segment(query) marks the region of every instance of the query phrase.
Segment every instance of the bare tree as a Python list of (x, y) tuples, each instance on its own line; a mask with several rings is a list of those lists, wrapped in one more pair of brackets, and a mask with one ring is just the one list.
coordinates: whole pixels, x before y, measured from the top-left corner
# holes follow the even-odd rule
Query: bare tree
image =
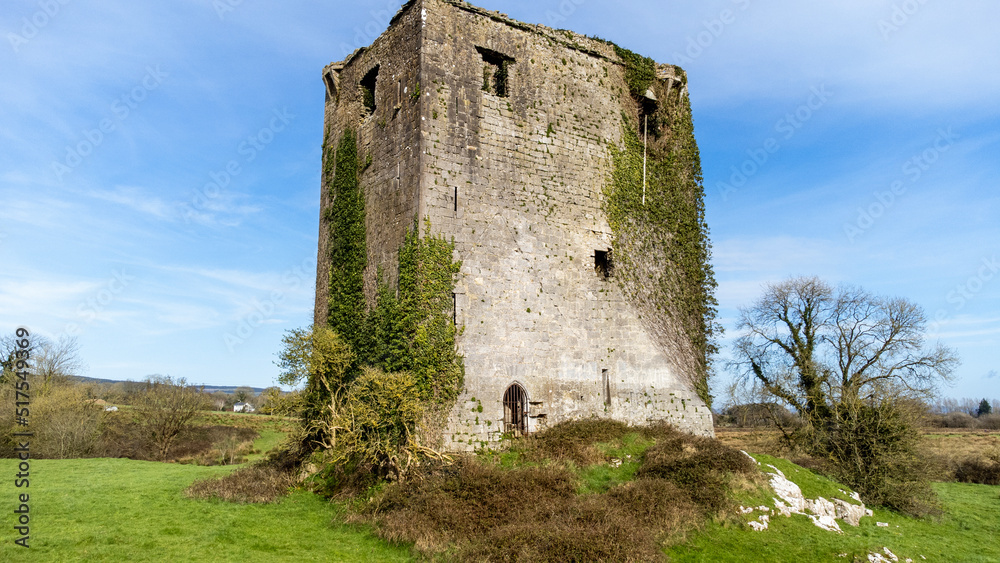
[(744, 333), (735, 343), (736, 358), (729, 366), (746, 382), (759, 386), (770, 395), (784, 401), (811, 423), (821, 423), (830, 419), (834, 405), (897, 396), (928, 398), (932, 396), (938, 382), (950, 380), (959, 360), (951, 350), (939, 344), (928, 349), (924, 344), (925, 316), (918, 306), (904, 299), (879, 297), (860, 288), (847, 286), (835, 289), (817, 278), (800, 277), (767, 286), (764, 295), (751, 307), (741, 309), (738, 329)]
[(58, 341), (42, 340), (39, 344), (33, 358), (34, 375), (46, 385), (58, 380), (64, 380), (70, 377), (79, 375), (85, 370), (85, 366), (80, 357), (80, 350), (79, 345), (75, 337), (61, 336)]
[(169, 449), (177, 435), (187, 427), (197, 413), (208, 406), (207, 397), (196, 387), (188, 386), (184, 377), (175, 380), (167, 376), (154, 375), (147, 379), (145, 390), (137, 396), (136, 405), (142, 416), (142, 424), (155, 447), (159, 460), (165, 460)]
[(743, 383), (796, 409), (804, 425), (787, 437), (830, 462), (837, 476), (860, 492), (868, 500), (916, 515), (932, 509), (932, 493), (917, 453), (913, 406), (932, 396), (938, 382), (950, 380), (959, 360), (951, 350), (939, 344), (927, 347), (924, 342), (926, 319), (920, 307), (904, 299), (876, 296), (858, 287), (843, 286), (835, 289), (819, 279), (800, 277), (767, 286), (763, 296), (750, 307), (741, 309), (738, 329), (744, 332), (735, 343), (735, 359), (729, 364)]

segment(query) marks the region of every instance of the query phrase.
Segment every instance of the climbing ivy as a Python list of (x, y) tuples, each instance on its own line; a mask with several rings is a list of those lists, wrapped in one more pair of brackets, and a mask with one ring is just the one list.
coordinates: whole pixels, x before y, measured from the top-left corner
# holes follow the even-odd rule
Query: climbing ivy
[(464, 372), (463, 363), (455, 348), (456, 327), (452, 317), (454, 280), (462, 264), (453, 260), (454, 244), (440, 236), (430, 235), (428, 223), (425, 235), (420, 237), (416, 226), (407, 235), (399, 253), (398, 295), (389, 285), (380, 282), (376, 306), (368, 317), (367, 332), (371, 338), (362, 356), (367, 363), (387, 371), (408, 371), (412, 373), (422, 399), (446, 405), (456, 398), (462, 384)]
[(347, 130), (340, 139), (333, 159), (328, 153), (325, 159), (324, 172), (329, 184), (330, 197), (332, 202), (329, 210), (330, 228), (329, 248), (330, 270), (328, 312), (328, 324), (356, 351), (364, 339), (362, 330), (365, 316), (365, 305), (363, 273), (367, 263), (365, 228), (365, 207), (364, 194), (358, 183), (358, 160), (356, 138), (354, 131)]
[(644, 96), (646, 92), (653, 83), (656, 76), (656, 62), (651, 58), (642, 56), (629, 50), (616, 45), (612, 44), (616, 53), (625, 66), (625, 79), (630, 91), (633, 96), (638, 97)]
[[(710, 356), (716, 352), (715, 337), (721, 329), (715, 322), (717, 303), (714, 294), (716, 283), (710, 262), (711, 248), (705, 214), (700, 157), (694, 137), (689, 101), (676, 89), (669, 93), (661, 85), (653, 84), (661, 101), (649, 119), (645, 200), (643, 204), (643, 143), (638, 132), (642, 126), (635, 122), (635, 113), (623, 113), (622, 146), (611, 145), (612, 172), (605, 189), (605, 207), (614, 236), (616, 268), (622, 287), (638, 306), (646, 322), (652, 324), (656, 337), (685, 353), (676, 356), (698, 358), (695, 365), (682, 367), (693, 374), (692, 381), (700, 397), (710, 404), (707, 380)], [(633, 71), (630, 86), (637, 85), (645, 93), (637, 71)], [(637, 56), (625, 61), (627, 78)]]
[(350, 347), (356, 359), (349, 370), (348, 382), (359, 374), (362, 365), (377, 367), (386, 372), (411, 371), (422, 398), (443, 404), (454, 399), (461, 387), (464, 370), (462, 360), (455, 350), (456, 329), (452, 316), (454, 278), (462, 264), (453, 260), (454, 244), (439, 236), (431, 236), (428, 225), (422, 238), (416, 225), (407, 235), (399, 251), (398, 288), (392, 288), (380, 273), (375, 305), (369, 312), (364, 293), (364, 272), (367, 262), (364, 195), (358, 181), (358, 158), (355, 132), (346, 130), (338, 144), (333, 159), (328, 151), (324, 168), (332, 200), (328, 216), (330, 223), (330, 265), (328, 324)]

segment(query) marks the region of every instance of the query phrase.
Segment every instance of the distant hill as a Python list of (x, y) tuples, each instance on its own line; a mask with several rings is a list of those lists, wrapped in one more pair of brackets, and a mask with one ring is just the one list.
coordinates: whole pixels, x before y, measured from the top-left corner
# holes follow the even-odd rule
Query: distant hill
[[(195, 383), (193, 384), (203, 388), (204, 392), (209, 393), (213, 393), (219, 391), (229, 394), (233, 394), (238, 387), (247, 387), (253, 390), (254, 393), (260, 393), (267, 388), (261, 388), (242, 385), (228, 386)], [(115, 380), (82, 376), (73, 376), (72, 379), (84, 383), (106, 384), (123, 383), (131, 382), (136, 384), (136, 381), (131, 381)]]

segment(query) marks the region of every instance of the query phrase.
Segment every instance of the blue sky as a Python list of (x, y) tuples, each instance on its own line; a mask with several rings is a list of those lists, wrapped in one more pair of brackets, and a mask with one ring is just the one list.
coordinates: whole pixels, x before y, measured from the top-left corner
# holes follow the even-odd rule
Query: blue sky
[[(76, 334), (88, 376), (136, 380), (157, 372), (202, 383), (269, 386), (279, 372), (273, 363), (283, 332), (311, 322), (316, 250), (323, 94), (320, 69), (381, 34), (401, 2), (276, 3), (257, 0), (174, 0), (167, 2), (8, 1), (0, 17), (0, 143), (0, 333), (24, 325), (49, 338)], [(956, 384), (943, 390), (947, 397), (997, 397), (1000, 335), (1000, 92), (1000, 5), (984, 0), (846, 0), (822, 3), (777, 0), (646, 1), (570, 0), (478, 1), (521, 20), (601, 36), (641, 53), (686, 68), (703, 167), (722, 322), (731, 338), (738, 307), (752, 303), (764, 284), (802, 273), (908, 298), (921, 305), (932, 320), (932, 337), (954, 348), (963, 359)]]

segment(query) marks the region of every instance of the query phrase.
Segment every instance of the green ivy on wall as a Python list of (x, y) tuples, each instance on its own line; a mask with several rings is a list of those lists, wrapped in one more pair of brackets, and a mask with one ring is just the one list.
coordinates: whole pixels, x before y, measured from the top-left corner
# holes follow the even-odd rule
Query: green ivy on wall
[(408, 233), (399, 253), (398, 295), (386, 284), (380, 283), (376, 306), (368, 317), (366, 333), (372, 337), (362, 355), (365, 361), (386, 371), (408, 371), (413, 374), (422, 399), (441, 404), (448, 404), (455, 399), (462, 385), (464, 373), (463, 361), (454, 348), (457, 329), (453, 320), (453, 287), (462, 262), (453, 260), (454, 244), (440, 236), (431, 236), (428, 223), (425, 235), (420, 237), (416, 226)]
[(368, 311), (364, 294), (364, 270), (367, 263), (364, 192), (359, 185), (356, 134), (348, 129), (337, 144), (334, 160), (328, 152), (324, 169), (330, 185), (332, 203), (329, 209), (330, 231), (330, 271), (328, 313), (328, 325), (347, 342), (356, 358), (348, 380), (356, 376), (364, 364), (388, 372), (412, 372), (422, 400), (443, 404), (455, 400), (462, 385), (464, 370), (462, 359), (455, 350), (456, 328), (453, 321), (453, 288), (461, 263), (453, 260), (454, 244), (439, 236), (431, 236), (429, 223), (422, 238), (416, 225), (407, 235), (399, 251), (398, 288), (389, 287), (380, 273), (374, 308)]
[(325, 159), (324, 171), (329, 183), (331, 205), (329, 209), (330, 229), (330, 270), (328, 310), (328, 323), (356, 352), (362, 343), (365, 312), (364, 281), (363, 275), (367, 262), (364, 195), (358, 181), (358, 160), (356, 136), (352, 130), (346, 130), (340, 140), (333, 159), (328, 152)]
[(625, 79), (631, 93), (635, 97), (642, 97), (650, 87), (655, 79), (656, 75), (656, 64), (654, 60), (648, 57), (645, 57), (626, 49), (612, 43), (614, 50), (625, 66)]
[(676, 87), (669, 91), (662, 83), (655, 82), (655, 69), (651, 60), (616, 47), (626, 66), (626, 80), (635, 98), (641, 99), (651, 86), (660, 101), (649, 114), (639, 113), (641, 119), (648, 118), (649, 137), (646, 148), (646, 183), (643, 187), (643, 141), (641, 135), (646, 123), (635, 123), (635, 114), (623, 112), (622, 147), (611, 145), (613, 169), (605, 190), (605, 207), (615, 239), (615, 268), (622, 286), (661, 341), (665, 340), (677, 349), (694, 353), (678, 355), (698, 358), (696, 365), (683, 367), (693, 372), (691, 381), (700, 397), (710, 405), (708, 382), (709, 359), (717, 350), (715, 339), (721, 329), (715, 321), (717, 302), (714, 296), (716, 283), (710, 262), (711, 248), (705, 214), (700, 157), (694, 137), (689, 102)]

